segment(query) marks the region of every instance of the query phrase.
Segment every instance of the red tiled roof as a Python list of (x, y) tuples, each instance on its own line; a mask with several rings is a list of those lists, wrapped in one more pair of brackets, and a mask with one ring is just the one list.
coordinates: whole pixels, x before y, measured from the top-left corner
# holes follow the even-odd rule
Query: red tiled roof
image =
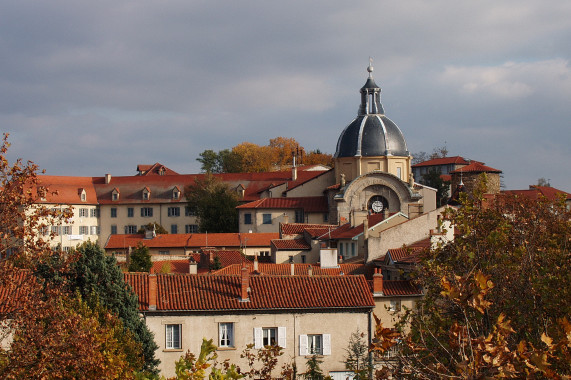
[(145, 239), (143, 234), (130, 235), (126, 234), (111, 235), (104, 249), (120, 249), (130, 247), (135, 247), (140, 242), (150, 248), (181, 248), (186, 247), (190, 248), (211, 247), (241, 247), (246, 245), (250, 247), (270, 247), (271, 240), (279, 238), (279, 233), (218, 233), (202, 234), (196, 233), (194, 234), (160, 234), (152, 239)]
[(226, 250), (206, 249), (202, 249), (203, 253), (208, 255), (211, 254), (212, 256), (212, 260), (217, 257), (220, 259), (220, 264), (224, 267), (235, 264), (240, 264), (248, 261), (242, 253), (242, 252), (235, 250)]
[[(176, 172), (159, 163), (156, 163), (152, 165), (141, 165), (141, 164), (137, 166), (137, 171), (140, 173), (138, 174), (144, 176), (157, 175), (178, 175), (180, 174)], [(163, 172), (163, 174), (161, 174), (161, 169)]]
[(388, 253), (390, 257), (394, 262), (405, 263), (418, 263), (420, 259), (420, 256), (426, 248), (430, 247), (431, 243), (430, 238), (426, 238), (413, 243), (408, 245), (409, 246), (393, 249), (389, 249)]
[(537, 186), (533, 185), (527, 190), (507, 190), (502, 193), (508, 194), (519, 195), (527, 197), (531, 199), (538, 199), (540, 195), (541, 195), (552, 201), (557, 200), (563, 194), (567, 200), (571, 199), (571, 194), (561, 190), (552, 187), (542, 186)]
[(473, 162), (468, 165), (455, 170), (451, 172), (451, 174), (460, 173), (478, 173), (487, 172), (500, 173), (503, 171), (496, 169), (492, 168), (484, 165), (478, 162), (473, 161)]
[(454, 156), (450, 157), (436, 158), (412, 165), (413, 168), (418, 167), (430, 166), (445, 165), (452, 164), (467, 165), (471, 163), (463, 158), (464, 157), (458, 156)]
[[(0, 313), (5, 317), (4, 313), (8, 313), (21, 306), (18, 302), (28, 289), (28, 286), (24, 286), (26, 284), (33, 287), (36, 285), (34, 276), (32, 276), (30, 272), (25, 270), (9, 269), (2, 275), (7, 276), (2, 279), (3, 285), (0, 285)], [(6, 264), (0, 263), (1, 266)]]
[[(40, 175), (38, 178), (38, 185), (49, 188), (45, 200), (38, 199), (38, 203), (74, 204), (94, 205), (98, 203), (94, 178), (90, 177), (80, 177), (52, 176)], [(86, 200), (81, 202), (81, 192), (82, 188), (86, 193)]]
[(364, 232), (364, 228), (363, 224), (355, 227), (351, 227), (350, 223), (347, 223), (334, 230), (329, 234), (322, 236), (322, 238), (327, 239), (329, 238), (334, 239), (350, 239)]
[[(294, 264), (294, 276), (309, 276), (309, 267), (312, 267), (312, 276), (338, 276), (342, 274), (347, 275), (363, 274), (366, 272), (365, 265), (362, 263), (341, 264), (336, 268), (321, 268), (320, 265), (310, 264)], [(291, 275), (291, 264), (287, 263), (283, 264), (265, 263), (258, 263), (258, 272), (262, 275), (278, 275), (287, 276)], [(237, 275), (241, 273), (241, 265), (234, 264), (212, 273), (215, 275), (228, 275), (230, 274)], [(253, 263), (249, 263), (247, 267), (250, 273), (254, 272), (254, 267)]]
[(335, 225), (325, 224), (315, 224), (293, 223), (284, 223), (286, 224), (281, 224), (281, 228), (282, 234), (287, 235), (298, 235), (303, 234), (304, 231), (308, 229), (325, 229), (324, 233), (329, 232), (327, 231), (335, 229), (339, 226)]
[[(409, 296), (422, 295), (421, 290), (417, 287), (409, 280), (383, 280), (383, 296)], [(371, 292), (373, 289), (373, 281), (369, 281), (369, 285)]]
[(312, 246), (303, 239), (274, 239), (271, 243), (276, 249), (281, 250), (310, 250)]
[(302, 209), (306, 212), (328, 212), (328, 207), (327, 198), (323, 196), (319, 196), (317, 197), (294, 197), (264, 198), (245, 204), (239, 206), (236, 208), (245, 209)]
[(443, 181), (447, 182), (451, 182), (451, 177), (452, 179), (451, 175), (443, 174), (441, 174), (440, 177)]
[[(345, 308), (371, 308), (375, 304), (364, 276), (250, 276), (249, 281), (250, 292), (248, 302), (241, 302), (241, 277), (233, 275), (202, 276), (157, 274), (157, 294), (156, 311), (197, 311), (297, 309), (305, 310)], [(125, 279), (139, 296), (140, 310), (147, 311), (149, 303), (148, 290), (149, 274), (125, 274)]]

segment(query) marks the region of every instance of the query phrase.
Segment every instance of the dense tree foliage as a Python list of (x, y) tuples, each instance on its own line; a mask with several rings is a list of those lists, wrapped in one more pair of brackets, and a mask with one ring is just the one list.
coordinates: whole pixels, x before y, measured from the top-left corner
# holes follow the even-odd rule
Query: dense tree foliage
[[(568, 319), (571, 312), (571, 258), (570, 254), (571, 216), (563, 201), (553, 202), (546, 199), (531, 200), (525, 197), (499, 196), (492, 200), (482, 197), (483, 189), (478, 189), (472, 198), (463, 197), (461, 208), (448, 210), (444, 219), (455, 227), (456, 239), (429, 251), (415, 274), (427, 293), (414, 312), (409, 313), (404, 321), (410, 328), (410, 334), (401, 337), (399, 361), (394, 369), (397, 377), (470, 379), (500, 377), (525, 378), (562, 378), (571, 375), (571, 325)], [(381, 351), (397, 341), (391, 331), (380, 328), (374, 343)]]
[(441, 178), (441, 171), (433, 168), (428, 171), (419, 182), (425, 185), (433, 188), (437, 190), (436, 197), (437, 207), (444, 205), (448, 201), (449, 195), (450, 181), (446, 181)]
[(424, 151), (420, 151), (411, 155), (413, 156), (412, 165), (417, 164), (426, 161), (438, 158), (443, 158), (448, 156), (448, 150), (445, 142), (442, 146), (434, 148), (431, 154)]
[(128, 268), (129, 272), (149, 272), (152, 265), (151, 257), (149, 248), (140, 242), (135, 249), (134, 249), (129, 258), (130, 262)]
[(19, 160), (12, 164), (5, 158), (9, 146), (6, 134), (0, 148), (0, 222), (2, 227), (0, 237), (0, 320), (2, 324), (0, 331), (0, 378), (12, 379), (31, 378), (130, 378), (141, 366), (140, 345), (135, 342), (120, 320), (95, 300), (90, 304), (83, 296), (67, 289), (64, 277), (57, 272), (49, 269), (54, 262), (60, 270), (69, 270), (76, 257), (50, 248), (51, 227), (60, 225), (71, 216), (70, 210), (64, 207), (56, 211), (40, 204), (50, 190), (41, 186), (37, 174), (37, 166), (30, 162), (24, 164)]
[(248, 142), (244, 142), (235, 146), (231, 149), (224, 149), (217, 152), (209, 149), (202, 152), (197, 159), (202, 165), (200, 170), (209, 173), (263, 172), (281, 170), (290, 167), (293, 163), (293, 159), (295, 156), (297, 165), (311, 165), (320, 164), (329, 166), (333, 166), (333, 160), (331, 155), (323, 153), (318, 150), (306, 154), (305, 150), (295, 139), (291, 138), (278, 137), (269, 140), (269, 145), (263, 146)]
[(168, 232), (163, 226), (156, 222), (152, 222), (145, 225), (137, 231), (137, 234), (144, 234), (147, 232), (145, 231), (150, 231), (154, 230), (156, 234), (168, 234)]
[(238, 213), (236, 208), (239, 203), (237, 194), (228, 187), (228, 185), (207, 174), (202, 178), (197, 179), (194, 184), (189, 186), (186, 190), (186, 197), (189, 207), (196, 212), (199, 222), (199, 231), (215, 233), (238, 232)]

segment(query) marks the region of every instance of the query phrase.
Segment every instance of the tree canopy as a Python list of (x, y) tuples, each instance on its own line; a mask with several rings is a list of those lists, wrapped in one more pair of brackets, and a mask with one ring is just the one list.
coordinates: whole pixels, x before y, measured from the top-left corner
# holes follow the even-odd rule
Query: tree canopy
[(238, 232), (238, 212), (236, 208), (239, 203), (237, 194), (228, 187), (228, 185), (218, 180), (211, 175), (208, 174), (201, 178), (196, 179), (195, 183), (189, 186), (186, 190), (186, 197), (189, 207), (196, 212), (199, 222), (199, 232), (221, 233), (228, 232)]
[(130, 262), (128, 268), (129, 272), (149, 272), (152, 265), (151, 257), (149, 248), (140, 242), (137, 246), (133, 251), (130, 256)]
[(197, 159), (202, 165), (201, 170), (207, 173), (263, 172), (279, 170), (290, 167), (293, 163), (293, 159), (295, 156), (297, 165), (311, 165), (320, 164), (329, 166), (333, 166), (333, 159), (331, 155), (323, 153), (318, 150), (312, 151), (307, 155), (305, 149), (293, 138), (277, 137), (270, 140), (268, 145), (262, 146), (248, 142), (244, 142), (235, 146), (230, 149), (224, 149), (217, 152), (210, 149), (204, 150)]
[[(402, 322), (410, 328), (410, 333), (400, 337), (398, 362), (393, 369), (398, 377), (432, 378), (453, 377), (465, 379), (500, 377), (535, 378), (558, 378), (571, 375), (571, 325), (568, 319), (571, 312), (571, 260), (569, 247), (571, 234), (571, 213), (566, 208), (563, 200), (553, 202), (544, 198), (537, 200), (514, 196), (499, 196), (492, 200), (482, 197), (483, 189), (478, 189), (472, 198), (464, 197), (460, 209), (448, 209), (443, 220), (454, 226), (456, 234), (454, 241), (439, 246), (427, 252), (416, 271), (417, 280), (426, 293), (415, 311), (410, 311)], [(379, 328), (375, 345), (388, 348), (387, 342), (397, 343), (394, 334)]]

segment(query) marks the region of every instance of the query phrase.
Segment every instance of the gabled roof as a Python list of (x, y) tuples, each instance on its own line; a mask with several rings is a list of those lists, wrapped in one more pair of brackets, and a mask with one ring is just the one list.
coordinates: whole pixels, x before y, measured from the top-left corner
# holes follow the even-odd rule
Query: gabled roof
[(152, 165), (143, 165), (141, 164), (137, 166), (138, 175), (142, 176), (161, 175), (180, 175), (176, 172), (159, 163), (156, 163)]
[(328, 204), (326, 196), (318, 196), (316, 197), (294, 197), (264, 198), (245, 204), (238, 206), (239, 209), (302, 209), (306, 212), (328, 212)]
[(353, 227), (351, 227), (350, 223), (347, 223), (334, 230), (329, 234), (323, 235), (322, 238), (327, 239), (331, 238), (332, 239), (351, 239), (360, 234), (364, 232), (364, 228), (363, 224)]
[(328, 231), (336, 229), (339, 225), (323, 224), (316, 224), (294, 223), (282, 223), (281, 226), (281, 231), (283, 235), (301, 235), (305, 231), (309, 229), (313, 231), (323, 230), (323, 233), (327, 233)]
[[(339, 264), (337, 268), (323, 268), (318, 264), (293, 264), (285, 263), (281, 264), (267, 263), (258, 263), (258, 275), (272, 275), (291, 276), (291, 266), (294, 265), (294, 276), (308, 276), (310, 266), (312, 271), (312, 276), (336, 276), (345, 275), (366, 274), (365, 264), (361, 263), (343, 264), (345, 263)], [(233, 264), (212, 273), (215, 275), (226, 275), (230, 274), (237, 275), (241, 273), (241, 265), (237, 264)], [(254, 272), (254, 263), (248, 263), (247, 267), (250, 273)]]
[(279, 238), (279, 233), (212, 233), (208, 234), (195, 233), (191, 234), (159, 234), (155, 237), (151, 239), (145, 239), (145, 235), (141, 234), (128, 235), (130, 234), (111, 235), (104, 249), (121, 249), (129, 247), (136, 247), (139, 242), (150, 248), (178, 248), (225, 247), (270, 247), (271, 240)]
[[(471, 162), (467, 160), (460, 156), (453, 156), (451, 157), (447, 157), (431, 159), (423, 162), (412, 165), (413, 168), (420, 167), (429, 166), (448, 165), (450, 164), (467, 165)], [(476, 161), (471, 161), (474, 162)]]
[(409, 246), (393, 249), (389, 249), (386, 257), (385, 255), (386, 260), (390, 259), (394, 262), (398, 264), (399, 263), (416, 264), (420, 261), (420, 256), (426, 248), (430, 247), (431, 243), (430, 238), (426, 238), (408, 245)]
[[(98, 203), (94, 179), (91, 177), (79, 177), (57, 176), (51, 176), (41, 175), (37, 177), (38, 179), (38, 185), (45, 187), (49, 190), (44, 200), (38, 199), (38, 203), (65, 204), (71, 204), (76, 205), (81, 204), (90, 205), (94, 205)], [(81, 201), (81, 189), (85, 190), (86, 196), (86, 201)]]
[[(157, 274), (157, 297), (156, 308), (157, 312), (172, 311), (195, 311), (199, 312), (212, 311), (247, 310), (278, 310), (282, 309), (297, 310), (352, 309), (372, 308), (375, 304), (364, 276), (249, 276), (249, 301), (241, 303), (241, 277), (236, 275), (209, 275), (199, 276), (189, 275)], [(148, 312), (149, 300), (149, 274), (125, 273), (125, 279), (139, 297), (139, 310)]]
[(496, 169), (492, 168), (475, 161), (474, 161), (468, 165), (455, 170), (451, 172), (451, 174), (460, 173), (480, 173), (484, 172), (493, 173), (500, 173), (503, 171)]
[[(409, 280), (383, 280), (383, 297), (398, 296), (418, 296), (422, 295), (422, 291)], [(373, 289), (373, 281), (369, 281), (369, 285), (372, 292)]]
[(541, 195), (552, 201), (557, 200), (562, 194), (566, 200), (571, 200), (571, 194), (561, 190), (552, 187), (531, 185), (528, 190), (507, 190), (502, 193), (509, 194), (518, 195), (527, 197), (531, 199), (538, 199)]
[(278, 250), (310, 250), (312, 246), (303, 239), (275, 239), (270, 242)]

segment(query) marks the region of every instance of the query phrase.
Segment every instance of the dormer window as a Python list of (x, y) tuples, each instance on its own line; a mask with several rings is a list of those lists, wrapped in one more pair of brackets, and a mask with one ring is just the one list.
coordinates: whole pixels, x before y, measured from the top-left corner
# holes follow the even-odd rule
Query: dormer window
[(87, 201), (86, 200), (86, 193), (85, 189), (81, 188), (79, 189), (80, 199), (83, 202)]
[(176, 186), (173, 190), (172, 195), (173, 200), (177, 200), (180, 199), (180, 195), (181, 193), (179, 188), (177, 187)]
[(119, 199), (120, 193), (118, 189), (116, 187), (112, 192), (112, 201), (118, 201)]
[(161, 174), (161, 176), (165, 174), (166, 171), (164, 167), (160, 167), (159, 171), (158, 172), (160, 176)]
[(150, 198), (150, 189), (147, 187), (146, 186), (143, 190), (142, 196), (143, 200), (149, 200)]

